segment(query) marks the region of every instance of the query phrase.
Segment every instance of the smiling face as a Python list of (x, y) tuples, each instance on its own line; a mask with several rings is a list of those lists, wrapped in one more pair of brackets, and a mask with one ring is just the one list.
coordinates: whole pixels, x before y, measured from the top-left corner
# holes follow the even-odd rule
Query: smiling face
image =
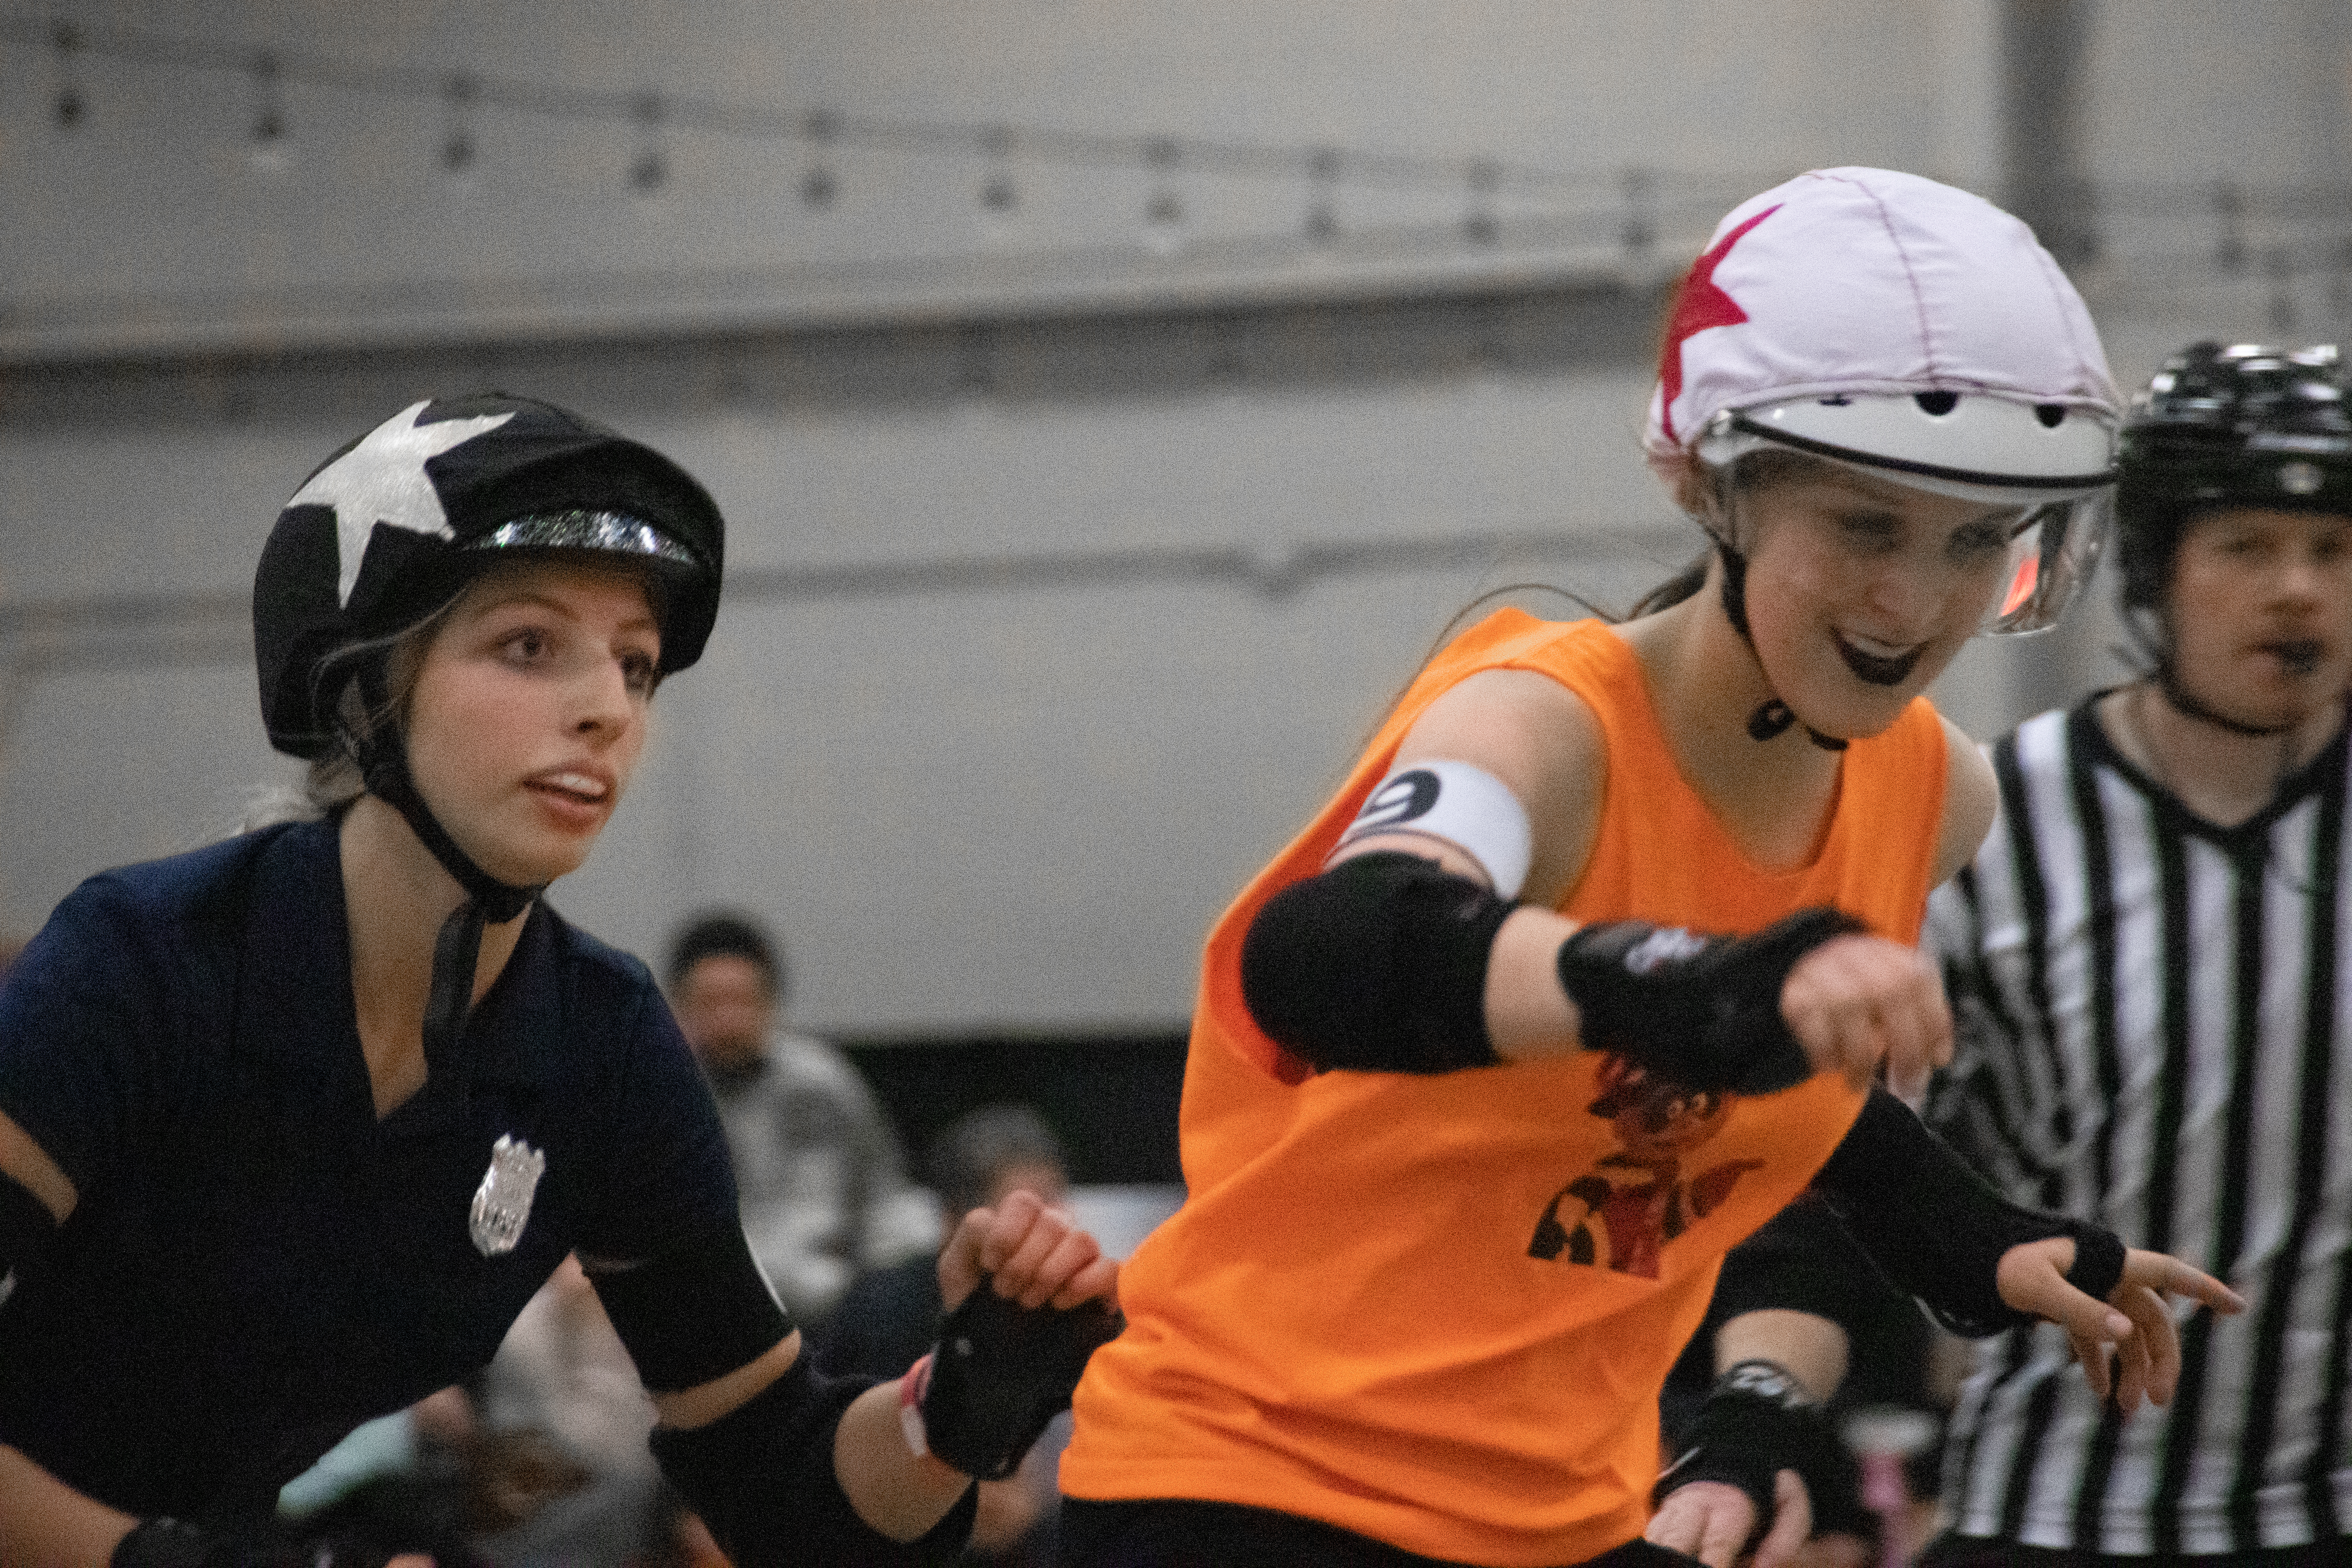
[(494, 877), (517, 885), (541, 885), (580, 866), (617, 805), (643, 747), (660, 650), (657, 626), (638, 579), (625, 570), (553, 561), (499, 565), (480, 576), (442, 621), (422, 656), (407, 710), (406, 745), (417, 789), (457, 845)]
[(2341, 698), (2352, 678), (2352, 519), (2336, 514), (2239, 508), (2200, 514), (2181, 531), (2165, 598), (2167, 627), (2179, 678), (2199, 701), (2234, 721), (2264, 729), (2291, 726)]
[(1815, 731), (1849, 739), (1885, 730), (1972, 637), (2002, 579), (2010, 538), (2022, 518), (2022, 510), (1920, 491), (1832, 464), (1806, 462), (1757, 484), (1738, 500), (1750, 542), (1745, 602), (1756, 653), (1776, 693)]

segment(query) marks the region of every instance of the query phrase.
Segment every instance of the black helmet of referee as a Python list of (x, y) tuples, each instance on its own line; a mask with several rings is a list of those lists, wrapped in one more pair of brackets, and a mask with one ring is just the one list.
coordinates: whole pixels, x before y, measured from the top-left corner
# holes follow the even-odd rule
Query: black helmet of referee
[(2352, 409), (2346, 408), (2346, 376), (2334, 344), (2298, 348), (2200, 342), (2170, 358), (2135, 403), (2122, 432), (2116, 504), (2123, 605), (2127, 613), (2160, 617), (2179, 538), (2190, 518), (2227, 507), (2352, 514)]

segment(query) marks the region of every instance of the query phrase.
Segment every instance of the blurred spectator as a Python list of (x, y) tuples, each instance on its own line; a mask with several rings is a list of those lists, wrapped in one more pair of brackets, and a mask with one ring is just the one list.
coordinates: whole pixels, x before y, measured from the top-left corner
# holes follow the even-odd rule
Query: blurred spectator
[(482, 1437), (471, 1398), (463, 1387), (446, 1387), (404, 1409), (363, 1424), (281, 1490), (278, 1510), (279, 1535), (275, 1542), (290, 1559), (324, 1540), (362, 1553), (418, 1553), (431, 1557), (439, 1568), (495, 1568), (470, 1545), (482, 1525), (475, 1515), (472, 1474)]
[(656, 1558), (658, 1474), (645, 1439), (655, 1420), (654, 1407), (577, 1262), (569, 1258), (524, 1309), (485, 1374), (360, 1427), (281, 1491), (278, 1512), (289, 1542), (323, 1538), (385, 1552), (418, 1552), (432, 1555), (440, 1568), (630, 1568)]
[(487, 1434), (473, 1446), (470, 1516), (480, 1534), (475, 1548), (497, 1568), (622, 1568), (645, 1557), (654, 1547), (661, 1479), (646, 1439), (656, 1418), (653, 1404), (576, 1258), (568, 1258), (518, 1317), (482, 1381), (480, 1418)]
[[(949, 1125), (932, 1145), (925, 1169), (939, 1199), (940, 1235), (947, 1236), (971, 1209), (993, 1205), (1014, 1190), (1029, 1190), (1052, 1206), (1063, 1204), (1069, 1194), (1066, 1161), (1058, 1139), (1037, 1113), (1027, 1106), (1003, 1104), (974, 1109)], [(942, 1303), (934, 1258), (921, 1256), (868, 1271), (853, 1283), (834, 1313), (810, 1339), (814, 1367), (827, 1373), (896, 1377), (930, 1349), (937, 1337)], [(1031, 1451), (1019, 1472), (1002, 1482), (981, 1483), (979, 1510), (966, 1559), (1003, 1563), (1040, 1565), (1053, 1562), (1052, 1523), (1055, 1506), (1058, 1456), (1067, 1438), (1067, 1416), (1064, 1415)]]
[(826, 1042), (787, 1030), (788, 975), (781, 954), (759, 922), (740, 914), (711, 911), (691, 920), (673, 940), (667, 986), (680, 1028), (704, 1068), (720, 1110), (740, 1190), (742, 1219), (753, 1252), (784, 1304), (803, 1325), (822, 1320), (856, 1272), (935, 1246), (928, 1207), (904, 1179), (897, 1141), (868, 1088), (843, 1053)]

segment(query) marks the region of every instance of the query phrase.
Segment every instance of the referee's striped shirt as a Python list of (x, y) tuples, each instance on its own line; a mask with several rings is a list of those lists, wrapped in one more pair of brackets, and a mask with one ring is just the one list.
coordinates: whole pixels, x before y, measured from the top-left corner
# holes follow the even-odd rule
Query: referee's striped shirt
[(2341, 865), (2348, 752), (2341, 734), (2249, 823), (2225, 830), (2195, 818), (2117, 751), (2084, 706), (2036, 717), (1992, 749), (2001, 814), (1977, 859), (1931, 901), (1927, 938), (1943, 960), (1961, 1036), (1954, 1067), (1934, 1089), (1929, 1120), (2016, 1201), (2095, 1218), (2135, 1246), (2173, 1252), (2233, 1284), (2250, 1301), (2235, 1319), (2200, 1311), (2183, 1326), (2181, 1382), (2173, 1404), (2119, 1419), (2092, 1396), (2060, 1331), (2045, 1324), (1981, 1342), (1956, 1414), (1945, 1496), (1961, 1534), (2123, 1554), (2228, 1552), (2352, 1535), (2352, 1407), (2346, 1399), (2352, 1230), (2352, 1063), (2332, 1060), (2352, 1013), (2352, 964), (2338, 965), (2339, 931), (2352, 933)]

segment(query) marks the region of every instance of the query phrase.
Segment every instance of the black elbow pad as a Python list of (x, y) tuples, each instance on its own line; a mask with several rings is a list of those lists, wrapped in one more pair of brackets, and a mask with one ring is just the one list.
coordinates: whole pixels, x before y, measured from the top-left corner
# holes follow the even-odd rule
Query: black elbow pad
[(1412, 855), (1379, 851), (1358, 857), (1280, 891), (1261, 907), (1245, 935), (1241, 958), (1243, 996), (1253, 1018), (1268, 1037), (1318, 1068), (1433, 1073), (1497, 1064), (1485, 1020), (1485, 983), (1494, 935), (1514, 907), (1480, 885)]
[(730, 1223), (688, 1238), (650, 1260), (626, 1268), (588, 1267), (588, 1276), (647, 1390), (664, 1394), (691, 1388), (732, 1372), (770, 1351), (793, 1331), (793, 1321), (774, 1299), (739, 1226)]
[(848, 1405), (872, 1384), (867, 1379), (824, 1377), (810, 1371), (804, 1355), (764, 1390), (718, 1421), (688, 1431), (656, 1427), (648, 1440), (665, 1475), (700, 1515), (731, 1561), (744, 1568), (786, 1568), (816, 1563), (849, 1568), (902, 1568), (950, 1563), (962, 1551), (974, 1517), (976, 1492), (971, 1488), (931, 1531), (911, 1542), (896, 1542), (866, 1524), (838, 1484), (834, 1454), (836, 1429)]

